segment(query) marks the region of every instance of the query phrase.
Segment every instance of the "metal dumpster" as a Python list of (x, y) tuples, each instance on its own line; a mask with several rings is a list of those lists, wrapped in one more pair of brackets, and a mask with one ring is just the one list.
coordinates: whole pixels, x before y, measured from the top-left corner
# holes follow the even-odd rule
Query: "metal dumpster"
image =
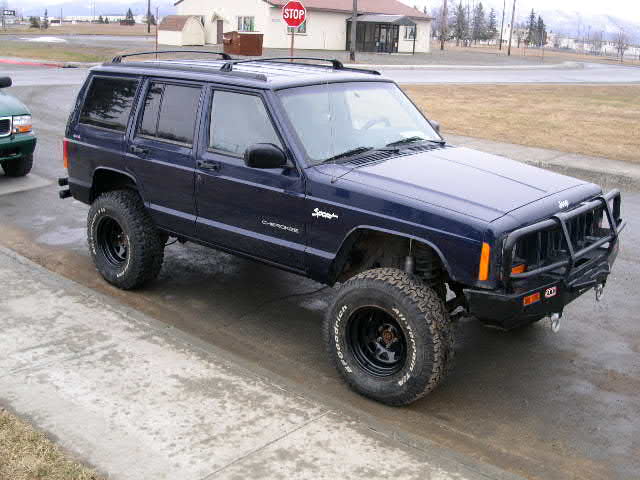
[(263, 42), (263, 34), (250, 32), (241, 32), (234, 31), (225, 33), (223, 37), (224, 53), (235, 55), (256, 56), (262, 56)]

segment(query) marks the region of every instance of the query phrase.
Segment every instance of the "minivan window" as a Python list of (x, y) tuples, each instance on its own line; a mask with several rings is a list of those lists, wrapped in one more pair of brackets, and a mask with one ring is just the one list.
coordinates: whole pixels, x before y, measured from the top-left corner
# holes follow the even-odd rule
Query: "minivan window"
[(216, 91), (213, 96), (211, 112), (209, 144), (209, 149), (230, 153), (234, 155), (242, 155), (249, 146), (258, 143), (269, 143), (283, 148), (262, 100), (260, 96), (223, 91)]
[(200, 87), (152, 83), (147, 93), (142, 120), (139, 127), (139, 134), (189, 146), (193, 144), (196, 116), (201, 91)]
[(80, 123), (109, 129), (124, 132), (126, 129), (138, 83), (136, 79), (130, 79), (99, 77), (94, 77), (86, 97), (79, 119)]

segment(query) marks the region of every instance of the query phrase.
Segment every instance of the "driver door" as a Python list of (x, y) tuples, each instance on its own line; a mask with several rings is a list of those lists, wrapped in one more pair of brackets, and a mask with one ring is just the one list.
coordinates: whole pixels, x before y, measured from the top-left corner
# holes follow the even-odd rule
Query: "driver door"
[(301, 271), (305, 269), (304, 253), (306, 240), (305, 195), (305, 182), (301, 173), (294, 165), (290, 155), (291, 166), (286, 168), (260, 169), (247, 167), (242, 156), (248, 146), (258, 143), (271, 143), (287, 151), (277, 126), (269, 112), (266, 99), (261, 92), (249, 90), (234, 90), (214, 87), (208, 93), (206, 115), (202, 128), (196, 166), (196, 200), (197, 208), (196, 233), (199, 238), (219, 247), (272, 262)]

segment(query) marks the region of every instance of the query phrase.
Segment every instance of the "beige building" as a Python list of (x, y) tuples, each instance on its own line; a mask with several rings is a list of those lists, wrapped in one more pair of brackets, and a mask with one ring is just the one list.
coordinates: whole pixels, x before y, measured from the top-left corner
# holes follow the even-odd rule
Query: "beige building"
[[(175, 3), (179, 16), (197, 16), (201, 19), (205, 34), (205, 42), (209, 44), (221, 44), (223, 33), (234, 31), (263, 33), (265, 48), (287, 48), (290, 43), (290, 31), (282, 19), (282, 8), (287, 0), (179, 0)], [(430, 52), (431, 18), (419, 11), (396, 0), (358, 0), (359, 10), (357, 33), (357, 47), (359, 51), (367, 51), (391, 53)], [(307, 21), (296, 30), (295, 49), (347, 50), (352, 12), (352, 0), (303, 0), (307, 13)]]
[(201, 17), (197, 16), (183, 15), (170, 15), (163, 18), (158, 27), (158, 43), (166, 45), (186, 46), (191, 45), (205, 45), (205, 32)]

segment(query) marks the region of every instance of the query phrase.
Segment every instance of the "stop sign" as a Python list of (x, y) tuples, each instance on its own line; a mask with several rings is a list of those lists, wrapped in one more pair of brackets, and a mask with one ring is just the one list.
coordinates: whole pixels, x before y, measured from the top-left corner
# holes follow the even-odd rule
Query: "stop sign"
[(298, 1), (289, 1), (283, 8), (283, 18), (286, 23), (290, 27), (298, 27), (304, 23), (306, 19), (306, 9), (302, 3)]

